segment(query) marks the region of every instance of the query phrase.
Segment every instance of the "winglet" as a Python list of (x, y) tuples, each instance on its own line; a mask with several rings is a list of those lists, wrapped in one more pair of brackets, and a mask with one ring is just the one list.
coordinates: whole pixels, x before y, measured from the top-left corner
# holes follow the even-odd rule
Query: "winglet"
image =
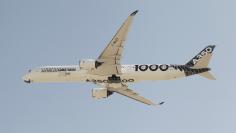
[(150, 104), (156, 107), (160, 107), (161, 105), (165, 103), (166, 102), (161, 102), (157, 104)]
[(160, 102), (159, 105), (161, 105), (165, 103), (166, 102)]
[(134, 12), (129, 15), (131, 16), (135, 16), (137, 14), (138, 10), (134, 11)]

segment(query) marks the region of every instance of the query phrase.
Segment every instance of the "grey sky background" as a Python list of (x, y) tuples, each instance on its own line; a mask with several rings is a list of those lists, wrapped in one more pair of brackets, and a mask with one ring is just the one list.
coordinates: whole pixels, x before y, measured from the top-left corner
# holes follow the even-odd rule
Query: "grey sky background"
[[(120, 0), (114, 1), (106, 0), (7, 0), (0, 0), (0, 59), (1, 63), (0, 90), (0, 133), (80, 133), (84, 132), (123, 133), (137, 132), (168, 133), (236, 133), (236, 111), (235, 64), (236, 6), (236, 2), (232, 0), (180, 0), (176, 1), (166, 0)], [(45, 65), (78, 64), (79, 59), (86, 58), (96, 58), (111, 39), (128, 15), (138, 8), (139, 12), (135, 17), (126, 44), (122, 62), (126, 64), (143, 63), (161, 63), (184, 64), (207, 45), (212, 44), (217, 45), (210, 66), (217, 80), (211, 81), (198, 76), (169, 81), (143, 82), (131, 85), (131, 87), (142, 95), (156, 102), (161, 101), (167, 102), (160, 108), (147, 106), (117, 94), (113, 95), (107, 99), (97, 101), (91, 98), (91, 90), (95, 85), (86, 83), (34, 84), (25, 84), (21, 78), (30, 68)]]

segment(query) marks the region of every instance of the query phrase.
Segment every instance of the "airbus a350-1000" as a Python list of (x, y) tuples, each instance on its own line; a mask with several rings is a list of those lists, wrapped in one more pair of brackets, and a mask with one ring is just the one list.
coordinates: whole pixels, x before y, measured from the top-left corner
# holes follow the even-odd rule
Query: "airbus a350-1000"
[(124, 42), (126, 38), (129, 28), (134, 17), (138, 11), (134, 11), (134, 12), (130, 14), (126, 20), (106, 47), (97, 59), (81, 59), (78, 65), (62, 66), (46, 66), (40, 67), (30, 70), (27, 74), (23, 76), (23, 80), (27, 83), (40, 82), (77, 82), (81, 81), (94, 83), (100, 86), (100, 88), (94, 88), (92, 91), (92, 97), (96, 99), (105, 98), (110, 97), (113, 93), (117, 93), (128, 97), (148, 105), (160, 105), (165, 102), (161, 102), (156, 104), (153, 102), (141, 96), (129, 88), (127, 84), (148, 80), (167, 80), (190, 76), (197, 74), (209, 79), (215, 79), (210, 73), (210, 68), (208, 68), (209, 61), (211, 58), (215, 45), (210, 45), (206, 47), (198, 54), (192, 59), (184, 65), (166, 64), (143, 64), (125, 65), (121, 65), (121, 58), (124, 48)]

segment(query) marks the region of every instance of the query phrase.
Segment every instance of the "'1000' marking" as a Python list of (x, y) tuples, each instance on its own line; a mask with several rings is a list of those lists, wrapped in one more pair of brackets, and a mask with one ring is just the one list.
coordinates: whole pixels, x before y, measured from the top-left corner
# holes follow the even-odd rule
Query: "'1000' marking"
[(161, 71), (165, 71), (168, 70), (169, 66), (169, 65), (164, 64), (160, 65), (156, 65), (155, 64), (151, 65), (135, 65), (135, 71), (147, 71), (148, 70), (153, 71), (157, 71), (159, 68)]

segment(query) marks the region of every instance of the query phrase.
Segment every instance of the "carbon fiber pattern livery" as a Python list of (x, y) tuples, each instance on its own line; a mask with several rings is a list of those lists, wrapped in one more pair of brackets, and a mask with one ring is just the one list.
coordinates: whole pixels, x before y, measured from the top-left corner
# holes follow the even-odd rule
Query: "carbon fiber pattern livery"
[(205, 55), (207, 54), (211, 54), (213, 51), (215, 47), (215, 45), (210, 45), (205, 48), (192, 59), (187, 63), (184, 65), (191, 67), (193, 67), (197, 62), (199, 60)]
[(170, 67), (172, 67), (177, 70), (184, 71), (184, 72), (186, 76), (190, 76), (196, 74), (202, 73), (205, 72), (210, 71), (210, 68), (206, 68), (194, 69), (186, 65), (173, 65)]

